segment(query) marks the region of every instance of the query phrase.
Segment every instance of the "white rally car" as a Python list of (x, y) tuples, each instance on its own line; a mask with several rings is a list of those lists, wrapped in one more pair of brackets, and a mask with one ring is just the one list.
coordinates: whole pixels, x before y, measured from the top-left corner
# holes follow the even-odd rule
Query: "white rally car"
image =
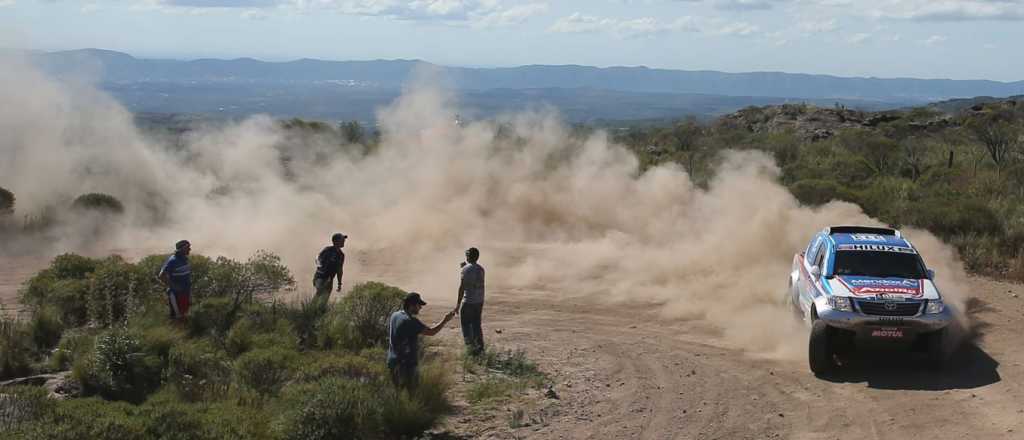
[(809, 342), (809, 368), (817, 375), (827, 373), (837, 366), (836, 353), (871, 344), (884, 344), (926, 350), (933, 366), (943, 365), (951, 351), (948, 328), (954, 319), (933, 281), (935, 273), (928, 269), (912, 244), (895, 229), (855, 226), (837, 226), (824, 229), (813, 238), (805, 250), (794, 257), (787, 300), (811, 327)]

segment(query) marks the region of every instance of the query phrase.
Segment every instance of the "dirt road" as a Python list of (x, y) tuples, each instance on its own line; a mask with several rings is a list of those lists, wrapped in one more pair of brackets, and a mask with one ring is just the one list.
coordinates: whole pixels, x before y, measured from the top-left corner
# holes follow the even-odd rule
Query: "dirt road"
[[(508, 414), (456, 417), (453, 424), (475, 437), (559, 439), (596, 438), (683, 439), (973, 439), (1024, 439), (1024, 358), (1018, 336), (1024, 328), (1024, 287), (978, 279), (979, 292), (971, 307), (980, 339), (964, 348), (947, 371), (928, 371), (918, 357), (879, 352), (851, 359), (843, 372), (825, 380), (811, 375), (805, 361), (760, 359), (717, 343), (720, 330), (699, 321), (663, 320), (653, 304), (595, 304), (582, 299), (564, 300), (544, 290), (491, 290), (484, 316), (490, 343), (507, 348), (524, 348), (553, 378), (560, 400), (537, 399), (525, 416), (532, 426), (510, 429)], [(457, 330), (447, 336), (458, 341)]]
[[(720, 343), (721, 329), (700, 320), (661, 319), (655, 304), (601, 304), (583, 295), (572, 297), (538, 288), (514, 288), (490, 284), (484, 322), (490, 346), (524, 350), (552, 377), (559, 400), (537, 396), (525, 409), (526, 427), (510, 428), (508, 407), (479, 412), (462, 403), (447, 425), (473, 438), (600, 439), (625, 438), (656, 439), (963, 439), (1024, 439), (1024, 356), (1018, 336), (1024, 332), (1024, 287), (976, 278), (977, 289), (970, 311), (980, 338), (960, 352), (948, 370), (936, 373), (923, 368), (919, 359), (885, 352), (856, 358), (837, 376), (820, 380), (809, 373), (805, 360), (776, 360), (760, 358)], [(0, 265), (0, 298), (9, 302), (15, 286), (40, 262), (4, 260)], [(437, 298), (423, 313), (430, 322), (447, 310), (446, 298)], [(454, 324), (441, 335), (444, 343), (458, 345), (460, 336)], [(384, 281), (396, 281), (402, 274), (386, 270), (373, 275)]]

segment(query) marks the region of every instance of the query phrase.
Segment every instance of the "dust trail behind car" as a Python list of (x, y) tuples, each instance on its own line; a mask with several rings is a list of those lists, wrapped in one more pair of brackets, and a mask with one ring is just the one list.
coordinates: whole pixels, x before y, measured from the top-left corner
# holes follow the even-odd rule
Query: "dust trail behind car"
[[(455, 124), (458, 102), (430, 81), (414, 84), (395, 103), (378, 111), (382, 143), (370, 153), (314, 140), (296, 140), (269, 117), (255, 117), (221, 127), (200, 129), (171, 144), (145, 137), (132, 124), (131, 115), (112, 99), (83, 82), (55, 81), (19, 60), (7, 59), (0, 74), (0, 111), (0, 184), (18, 195), (17, 215), (36, 214), (48, 206), (66, 206), (70, 199), (85, 192), (109, 193), (123, 201), (128, 211), (123, 217), (97, 218), (61, 215), (51, 241), (26, 247), (32, 252), (114, 248), (161, 248), (181, 238), (190, 238), (197, 252), (242, 257), (261, 247), (282, 254), (302, 281), (310, 271), (312, 255), (335, 230), (349, 234), (349, 248), (383, 252), (398, 265), (409, 265), (417, 289), (437, 298), (453, 292), (458, 258), (466, 245), (480, 246), (489, 276), (503, 285), (525, 288), (540, 285), (557, 294), (615, 301), (638, 299), (656, 302), (667, 317), (707, 320), (720, 326), (726, 343), (761, 354), (796, 357), (805, 351), (801, 330), (780, 304), (791, 256), (815, 231), (828, 224), (878, 224), (849, 203), (831, 203), (819, 208), (802, 207), (778, 181), (779, 170), (768, 155), (754, 151), (727, 152), (706, 188), (696, 186), (682, 168), (669, 163), (640, 172), (637, 158), (600, 132), (580, 138), (549, 109), (507, 115), (496, 120)], [(965, 299), (964, 272), (952, 250), (924, 231), (907, 231), (938, 275), (945, 295)], [(355, 259), (345, 273), (360, 274), (359, 260)]]

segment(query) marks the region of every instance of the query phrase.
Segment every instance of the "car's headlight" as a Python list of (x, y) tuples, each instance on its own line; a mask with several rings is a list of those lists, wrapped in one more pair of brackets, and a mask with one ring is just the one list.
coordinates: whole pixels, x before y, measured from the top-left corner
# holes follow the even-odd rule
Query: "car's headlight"
[(828, 299), (828, 303), (830, 307), (838, 311), (853, 312), (852, 305), (850, 298), (846, 297), (838, 296), (829, 296)]
[(944, 304), (942, 300), (937, 299), (935, 300), (929, 300), (926, 307), (925, 314), (936, 314), (944, 312)]

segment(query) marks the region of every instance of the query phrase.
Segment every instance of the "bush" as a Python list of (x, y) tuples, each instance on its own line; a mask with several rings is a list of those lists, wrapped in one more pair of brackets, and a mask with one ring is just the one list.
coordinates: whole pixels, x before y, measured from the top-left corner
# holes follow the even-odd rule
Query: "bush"
[(54, 306), (48, 306), (35, 309), (32, 314), (32, 318), (29, 324), (29, 331), (33, 343), (37, 350), (42, 351), (48, 351), (56, 346), (59, 341), (64, 330), (64, 326), (60, 319), (59, 312)]
[(136, 408), (127, 404), (116, 402), (108, 402), (94, 398), (83, 398), (60, 402), (36, 420), (21, 426), (7, 437), (13, 440), (28, 439), (67, 440), (94, 439), (141, 440), (148, 438), (144, 434), (144, 425), (142, 420), (136, 416)]
[(285, 320), (268, 321), (262, 323), (250, 317), (239, 320), (228, 332), (224, 342), (227, 353), (232, 356), (238, 356), (250, 350), (260, 348), (279, 348), (291, 350), (299, 347), (299, 338), (292, 329), (291, 324)]
[(801, 204), (812, 206), (822, 205), (834, 200), (839, 200), (851, 202), (855, 201), (855, 196), (839, 184), (833, 181), (817, 179), (798, 180), (788, 188)]
[(94, 347), (94, 341), (95, 337), (84, 329), (73, 329), (63, 333), (59, 342), (50, 359), (50, 365), (53, 370), (65, 370), (71, 368), (77, 360), (92, 354)]
[(188, 340), (174, 346), (170, 352), (168, 364), (165, 376), (168, 382), (175, 387), (182, 399), (189, 401), (198, 401), (223, 397), (229, 389), (231, 382), (231, 371), (229, 362), (224, 353), (219, 350), (206, 340)]
[(0, 314), (0, 380), (23, 376), (31, 373), (32, 349), (29, 344), (30, 339), (28, 330), (22, 322)]
[(240, 305), (236, 304), (229, 298), (215, 297), (206, 299), (193, 305), (188, 317), (187, 324), (189, 334), (194, 337), (202, 336), (207, 334), (224, 335), (231, 328), (238, 314)]
[(89, 318), (90, 287), (89, 278), (99, 265), (99, 261), (73, 254), (66, 254), (56, 257), (49, 267), (41, 271), (28, 280), (19, 293), (20, 302), (33, 309), (51, 307), (55, 309), (61, 322), (70, 327), (85, 325)]
[(141, 306), (141, 301), (135, 287), (138, 283), (137, 275), (132, 265), (116, 255), (100, 261), (94, 272), (90, 276), (89, 280), (88, 305), (89, 317), (92, 322), (103, 327), (126, 321), (129, 315), (139, 310)]
[(72, 204), (72, 208), (81, 210), (98, 212), (112, 214), (122, 214), (125, 210), (123, 204), (116, 198), (108, 194), (96, 193), (89, 193), (80, 196), (75, 199)]
[(285, 382), (292, 377), (295, 369), (294, 364), (298, 356), (295, 352), (277, 348), (264, 348), (254, 350), (241, 355), (235, 362), (235, 376), (239, 384), (247, 387), (262, 395), (276, 395)]
[(303, 363), (297, 375), (298, 380), (304, 382), (314, 382), (329, 378), (342, 378), (364, 383), (377, 383), (381, 384), (390, 383), (389, 374), (382, 356), (339, 355), (334, 353), (326, 353), (319, 355), (309, 354), (312, 358)]
[(7, 216), (13, 214), (15, 205), (16, 198), (12, 192), (0, 186), (0, 216)]
[(351, 348), (361, 348), (385, 344), (388, 338), (387, 327), (387, 318), (398, 308), (407, 293), (399, 288), (376, 282), (369, 282), (356, 285), (341, 301), (339, 306), (349, 321), (354, 342), (363, 346)]
[(382, 424), (382, 396), (380, 390), (346, 380), (331, 378), (303, 387), (298, 388), (293, 391), (298, 408), (287, 414), (283, 423), (283, 438), (309, 440), (347, 438), (365, 438), (379, 436), (384, 430)]
[(82, 384), (87, 393), (97, 393), (109, 399), (139, 402), (159, 386), (163, 363), (159, 357), (145, 353), (137, 336), (123, 330), (111, 330), (96, 337), (93, 348), (93, 356), (91, 362), (76, 362), (73, 373)]
[(0, 396), (0, 432), (8, 433), (17, 432), (19, 427), (41, 419), (46, 414), (53, 410), (55, 402), (47, 397), (48, 392), (43, 387), (29, 386), (4, 387)]
[(915, 204), (910, 209), (906, 220), (906, 224), (922, 227), (946, 239), (958, 235), (976, 234), (984, 236), (1003, 237), (1005, 233), (1002, 222), (997, 214), (985, 204), (972, 200), (961, 200), (957, 201), (937, 199), (927, 199)]

